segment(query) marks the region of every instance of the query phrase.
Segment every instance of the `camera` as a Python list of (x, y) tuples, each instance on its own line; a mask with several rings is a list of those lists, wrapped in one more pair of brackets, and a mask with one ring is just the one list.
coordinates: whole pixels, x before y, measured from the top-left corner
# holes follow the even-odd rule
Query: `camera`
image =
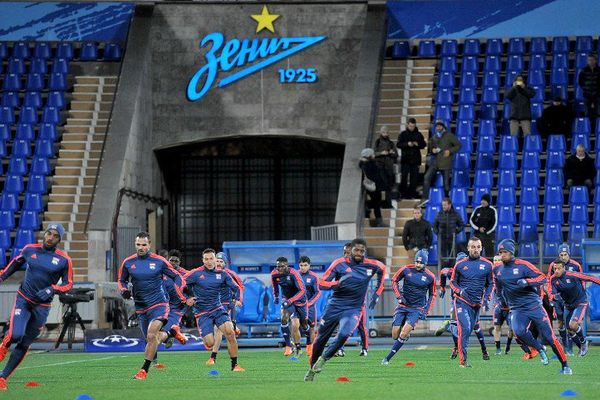
[(94, 290), (96, 289), (90, 288), (75, 288), (66, 293), (61, 293), (59, 296), (59, 301), (64, 304), (73, 304), (81, 302), (91, 302), (94, 298)]

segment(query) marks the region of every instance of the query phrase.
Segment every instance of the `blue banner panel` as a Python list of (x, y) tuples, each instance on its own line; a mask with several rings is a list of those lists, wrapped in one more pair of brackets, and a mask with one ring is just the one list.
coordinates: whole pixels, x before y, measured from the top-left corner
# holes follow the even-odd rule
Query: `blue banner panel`
[[(84, 348), (85, 352), (143, 352), (147, 343), (143, 337), (140, 329), (134, 328), (125, 330), (95, 329), (89, 329), (85, 331), (85, 337)], [(188, 341), (185, 346), (176, 341), (171, 348), (166, 349), (162, 343), (158, 349), (159, 352), (184, 351), (202, 351), (206, 350), (201, 337), (199, 337), (196, 331), (190, 330), (182, 333), (187, 337)]]
[(134, 5), (130, 3), (117, 3), (113, 2), (101, 3), (40, 3), (2, 2), (0, 6), (0, 41), (17, 41), (21, 40), (38, 41), (81, 41), (90, 40), (102, 42), (122, 42), (126, 40), (129, 24), (133, 15)]
[(598, 35), (597, 25), (600, 18), (600, 3), (596, 0), (489, 0), (468, 0), (464, 1), (455, 0), (451, 1), (391, 1), (387, 2), (388, 16), (388, 39), (450, 38), (492, 38), (515, 37)]

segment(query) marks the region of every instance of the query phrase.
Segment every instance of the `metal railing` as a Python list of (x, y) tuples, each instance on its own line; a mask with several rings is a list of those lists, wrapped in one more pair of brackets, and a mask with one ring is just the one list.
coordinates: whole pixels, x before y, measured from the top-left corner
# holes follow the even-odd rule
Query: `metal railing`
[(311, 226), (311, 240), (338, 240), (338, 224), (332, 224), (330, 225), (317, 226), (315, 227)]

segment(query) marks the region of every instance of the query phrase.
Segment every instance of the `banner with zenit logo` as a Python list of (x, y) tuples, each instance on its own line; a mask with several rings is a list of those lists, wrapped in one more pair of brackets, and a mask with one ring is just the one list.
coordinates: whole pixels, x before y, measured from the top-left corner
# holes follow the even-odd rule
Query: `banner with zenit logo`
[[(199, 68), (189, 81), (186, 94), (189, 101), (198, 101), (210, 90), (215, 87), (222, 88), (262, 70), (267, 67), (298, 53), (325, 40), (326, 36), (281, 37), (245, 38), (226, 38), (222, 32), (213, 32), (206, 35), (200, 42), (200, 49), (208, 48), (204, 58), (206, 63)], [(288, 68), (279, 69), (273, 79), (278, 79), (281, 84), (288, 84), (315, 83), (318, 79), (318, 72), (314, 67), (292, 69)], [(256, 23), (256, 34), (266, 30), (275, 35), (275, 21), (283, 16), (276, 14), (271, 14), (267, 6), (263, 6), (260, 14), (250, 15), (249, 23)], [(232, 72), (224, 78), (219, 78), (220, 72)]]

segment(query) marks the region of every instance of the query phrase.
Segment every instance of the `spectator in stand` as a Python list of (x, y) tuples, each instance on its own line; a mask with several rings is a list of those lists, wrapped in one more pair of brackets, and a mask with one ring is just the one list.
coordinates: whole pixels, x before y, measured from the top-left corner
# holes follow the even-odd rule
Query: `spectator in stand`
[(369, 148), (366, 148), (361, 151), (361, 156), (359, 160), (359, 166), (364, 174), (363, 185), (369, 198), (366, 204), (366, 215), (368, 219), (370, 216), (370, 209), (373, 209), (375, 217), (375, 227), (388, 227), (383, 223), (381, 211), (382, 193), (388, 190), (387, 183), (382, 170), (378, 166), (375, 160), (375, 153), (373, 149)]
[[(397, 146), (401, 151), (401, 170), (400, 193), (401, 197), (407, 199), (418, 198), (418, 194), (416, 188), (419, 170), (422, 161), (421, 152), (427, 145), (423, 136), (419, 131), (417, 127), (415, 118), (409, 118), (406, 129), (400, 133)], [(409, 182), (407, 186), (407, 181)]]
[(538, 123), (538, 127), (542, 136), (546, 137), (549, 135), (561, 134), (570, 137), (572, 126), (573, 114), (570, 107), (564, 105), (561, 96), (557, 96), (552, 99), (552, 104), (544, 110)]
[(589, 54), (587, 58), (587, 65), (583, 68), (581, 70), (578, 77), (578, 83), (582, 90), (586, 109), (586, 115), (590, 120), (592, 127), (592, 132), (594, 132), (596, 116), (598, 116), (598, 112), (600, 93), (600, 69), (597, 64), (597, 57), (593, 54)]
[(589, 156), (585, 150), (585, 147), (580, 143), (576, 148), (576, 153), (567, 158), (564, 169), (564, 173), (568, 189), (572, 186), (587, 186), (591, 195), (594, 184), (593, 184), (596, 174), (594, 159)]
[(482, 195), (480, 205), (474, 209), (470, 219), (470, 223), (473, 230), (473, 235), (477, 237), (481, 240), (483, 247), (485, 256), (491, 258), (494, 256), (494, 251), (495, 231), (497, 223), (497, 210), (490, 205), (491, 201), (490, 195), (486, 193), (487, 194)]
[(385, 125), (381, 127), (379, 135), (375, 142), (375, 158), (378, 165), (382, 170), (387, 181), (387, 185), (389, 189), (385, 194), (385, 200), (382, 206), (384, 208), (392, 208), (392, 196), (397, 196), (396, 181), (396, 174), (394, 170), (394, 165), (397, 161), (397, 154), (396, 147), (391, 139), (390, 139), (388, 127)]
[(459, 151), (461, 147), (461, 143), (456, 136), (448, 131), (443, 121), (437, 121), (435, 125), (435, 134), (430, 139), (428, 145), (428, 167), (424, 177), (424, 181), (422, 199), (429, 199), (429, 188), (438, 171), (443, 172), (444, 189), (447, 195), (450, 189), (450, 178), (452, 170), (453, 155)]
[(518, 135), (519, 131), (520, 126), (524, 135), (529, 135), (531, 132), (531, 100), (535, 95), (534, 89), (526, 86), (522, 75), (518, 75), (515, 79), (512, 86), (505, 95), (510, 101), (510, 131), (511, 135)]
[(453, 256), (459, 248), (460, 246), (456, 241), (456, 235), (462, 231), (464, 226), (464, 223), (461, 217), (453, 207), (451, 200), (447, 197), (442, 200), (442, 209), (436, 216), (433, 226), (433, 231), (438, 237), (440, 260), (443, 266), (448, 267)]
[(426, 220), (422, 218), (422, 208), (418, 205), (414, 207), (413, 214), (414, 218), (406, 222), (403, 229), (402, 239), (404, 247), (408, 252), (411, 263), (417, 251), (422, 249), (428, 250), (432, 243), (432, 229), (430, 223)]

